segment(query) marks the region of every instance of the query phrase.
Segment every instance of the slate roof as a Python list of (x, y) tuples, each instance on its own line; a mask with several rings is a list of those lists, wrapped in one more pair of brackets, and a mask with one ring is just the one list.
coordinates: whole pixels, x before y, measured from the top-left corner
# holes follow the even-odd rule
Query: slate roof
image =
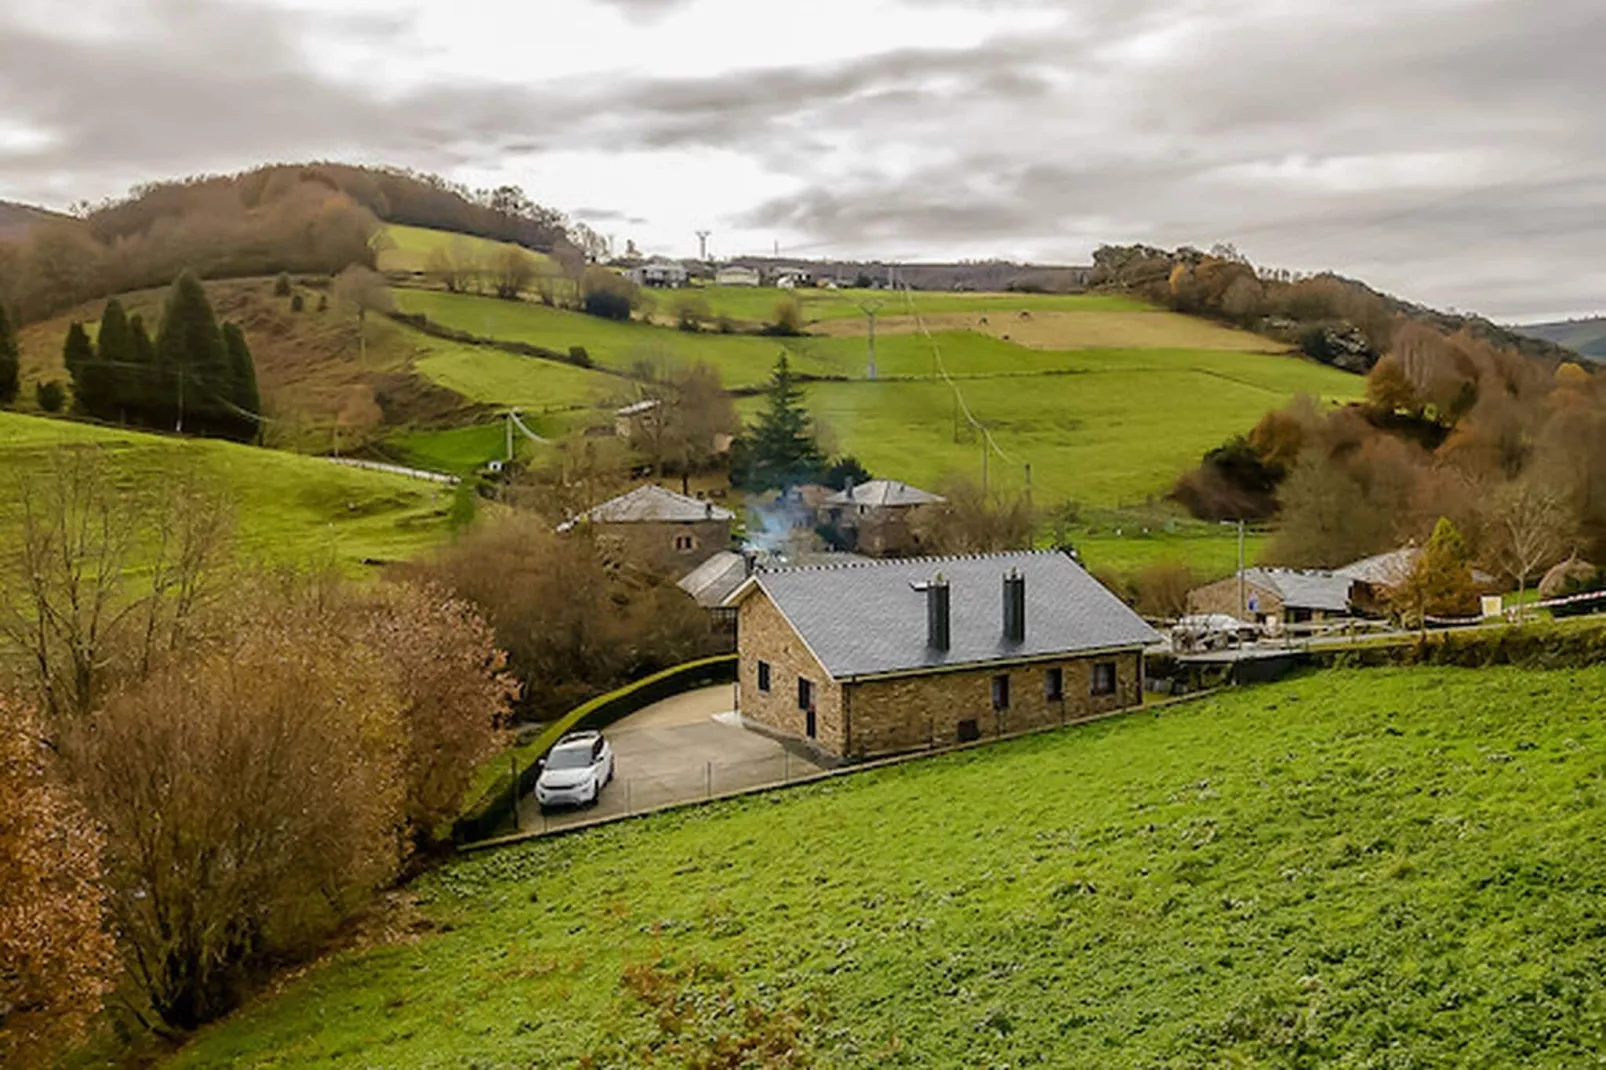
[(1328, 571), (1273, 568), (1251, 568), (1244, 571), (1245, 581), (1266, 588), (1277, 593), (1285, 607), (1318, 610), (1329, 612), (1347, 612), (1350, 607), (1350, 593), (1354, 579)]
[[(866, 564), (759, 571), (726, 601), (733, 606), (760, 588), (767, 593), (834, 679), (1142, 646), (1158, 641), (1161, 636), (1064, 553), (1048, 551), (880, 561)], [(926, 594), (910, 585), (930, 581), (940, 572), (950, 583), (951, 644), (946, 652), (927, 646)], [(1003, 640), (1003, 576), (1014, 568), (1025, 578), (1026, 639), (1016, 644)]]
[(741, 554), (726, 550), (717, 553), (677, 581), (679, 587), (705, 608), (718, 608), (740, 585), (747, 576), (746, 562)]
[(912, 506), (945, 502), (942, 497), (900, 482), (888, 480), (873, 480), (827, 497), (825, 505), (889, 506)]
[[(1404, 580), (1414, 566), (1422, 551), (1419, 547), (1407, 547), (1365, 558), (1335, 570), (1334, 574), (1369, 584), (1375, 587), (1388, 587), (1397, 585)], [(1474, 582), (1485, 585), (1493, 583), (1495, 578), (1482, 570), (1472, 569)]]
[[(598, 505), (583, 515), (583, 519), (596, 523), (664, 522), (688, 523), (706, 520), (730, 520), (735, 518), (731, 511), (711, 503), (674, 492), (655, 484), (645, 484), (625, 494)], [(573, 526), (576, 521), (569, 521), (559, 530), (565, 530)]]

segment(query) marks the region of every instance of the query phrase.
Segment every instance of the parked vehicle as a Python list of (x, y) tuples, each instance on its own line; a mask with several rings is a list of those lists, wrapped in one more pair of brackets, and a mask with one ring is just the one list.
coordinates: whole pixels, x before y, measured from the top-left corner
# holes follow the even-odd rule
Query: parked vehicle
[(614, 773), (614, 755), (608, 742), (599, 731), (583, 731), (565, 735), (555, 744), (542, 763), (542, 771), (536, 782), (536, 800), (543, 810), (559, 806), (590, 806), (596, 803), (603, 787), (612, 780)]
[(1196, 652), (1223, 649), (1253, 641), (1259, 638), (1259, 630), (1254, 624), (1242, 621), (1226, 614), (1200, 614), (1181, 618), (1171, 629), (1172, 648), (1178, 652)]

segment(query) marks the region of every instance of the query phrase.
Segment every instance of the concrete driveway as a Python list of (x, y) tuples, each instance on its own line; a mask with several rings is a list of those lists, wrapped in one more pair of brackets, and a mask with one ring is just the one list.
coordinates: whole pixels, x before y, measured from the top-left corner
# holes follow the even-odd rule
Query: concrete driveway
[(778, 783), (823, 769), (802, 747), (788, 747), (765, 735), (743, 728), (734, 713), (734, 685), (726, 684), (685, 693), (653, 704), (619, 721), (604, 731), (615, 753), (615, 779), (603, 791), (596, 807), (542, 813), (532, 792), (520, 802), (520, 828), (525, 831), (554, 828), (736, 789)]

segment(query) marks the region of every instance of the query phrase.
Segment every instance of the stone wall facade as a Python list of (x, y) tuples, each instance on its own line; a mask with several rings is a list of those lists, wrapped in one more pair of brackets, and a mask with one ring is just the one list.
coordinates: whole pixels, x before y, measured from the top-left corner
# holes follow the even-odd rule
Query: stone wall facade
[[(848, 756), (864, 758), (1003, 735), (1070, 722), (1142, 703), (1142, 652), (1130, 651), (1020, 663), (1001, 663), (969, 669), (873, 679), (843, 685), (849, 731)], [(1113, 664), (1115, 687), (1110, 694), (1093, 694), (1094, 664)], [(1063, 688), (1059, 700), (1049, 698), (1045, 684), (1049, 669), (1060, 669)], [(994, 708), (994, 678), (1008, 677), (1008, 707)]]
[[(808, 740), (830, 754), (858, 759), (1014, 733), (1078, 720), (1142, 703), (1142, 651), (1133, 650), (884, 677), (840, 683), (830, 677), (767, 594), (758, 589), (741, 603), (738, 613), (738, 708), (743, 717), (781, 734)], [(1112, 666), (1114, 686), (1110, 693), (1094, 694), (1094, 665)], [(814, 723), (811, 735), (808, 714), (799, 704), (799, 678), (812, 685)], [(994, 679), (1003, 675), (1009, 679), (1007, 707), (994, 708)], [(1062, 683), (1060, 697), (1050, 698), (1046, 685), (1050, 669), (1059, 669)], [(768, 689), (760, 688), (760, 665), (767, 665)]]
[(662, 522), (598, 523), (594, 525), (599, 544), (615, 550), (631, 561), (648, 562), (667, 573), (678, 577), (695, 568), (717, 553), (730, 548), (730, 524), (728, 520), (710, 519), (693, 522)]
[[(847, 753), (848, 740), (843, 718), (842, 689), (828, 674), (767, 595), (761, 589), (745, 599), (738, 608), (738, 708), (743, 716), (782, 734), (812, 740), (825, 751), (839, 756)], [(814, 712), (814, 733), (810, 736), (808, 712), (799, 705), (799, 678), (811, 682)], [(768, 665), (769, 689), (759, 687), (759, 663)]]
[(1257, 610), (1252, 613), (1240, 605), (1239, 582), (1235, 575), (1193, 590), (1189, 596), (1189, 609), (1192, 614), (1225, 614), (1247, 622), (1263, 621), (1269, 617), (1281, 620), (1284, 608), (1280, 595), (1276, 592), (1251, 582), (1243, 583), (1243, 595), (1245, 602), (1253, 596), (1257, 601)]

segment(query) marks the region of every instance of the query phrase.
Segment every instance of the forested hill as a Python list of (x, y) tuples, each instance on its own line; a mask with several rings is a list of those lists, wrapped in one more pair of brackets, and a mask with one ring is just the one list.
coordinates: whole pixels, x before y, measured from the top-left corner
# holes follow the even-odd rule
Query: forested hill
[(48, 220), (64, 218), (45, 209), (9, 201), (0, 201), (0, 242), (25, 240), (35, 226)]
[(1606, 317), (1589, 318), (1537, 324), (1521, 325), (1512, 329), (1528, 337), (1543, 340), (1563, 347), (1593, 361), (1606, 362)]

